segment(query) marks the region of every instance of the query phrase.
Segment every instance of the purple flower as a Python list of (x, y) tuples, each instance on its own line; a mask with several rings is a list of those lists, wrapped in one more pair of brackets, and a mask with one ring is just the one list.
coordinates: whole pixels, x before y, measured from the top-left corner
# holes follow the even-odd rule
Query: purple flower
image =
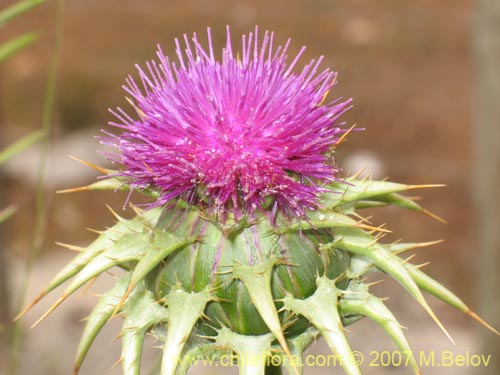
[(252, 33), (242, 36), (242, 48), (239, 53), (233, 52), (229, 28), (227, 28), (227, 41), (220, 60), (216, 60), (208, 28), (208, 50), (201, 45), (195, 33), (191, 40), (185, 35), (185, 48), (176, 40), (178, 63), (170, 61), (158, 46), (158, 61), (147, 62), (145, 70), (137, 66), (142, 87), (129, 75), (124, 88), (131, 98), (138, 118), (133, 118), (120, 109), (112, 112), (119, 121), (109, 123), (124, 130), (120, 135), (111, 135), (103, 141), (118, 148), (121, 153), (110, 158), (124, 166), (119, 173), (135, 189), (151, 189), (160, 192), (159, 198), (151, 206), (163, 205), (177, 198), (218, 211), (249, 213), (261, 208), (280, 209), (290, 215), (302, 215), (305, 209), (314, 209), (317, 195), (324, 190), (323, 184), (336, 179), (337, 170), (333, 162), (332, 153), (341, 133), (345, 132), (336, 121), (350, 106), (350, 100), (323, 103), (328, 92), (334, 86), (336, 74), (328, 69), (318, 72), (322, 58), (310, 61), (299, 73), (294, 70), (305, 48), (288, 65), (286, 54), (290, 40), (283, 46), (273, 47), (273, 33), (265, 32), (260, 43), (258, 39), (258, 28)]

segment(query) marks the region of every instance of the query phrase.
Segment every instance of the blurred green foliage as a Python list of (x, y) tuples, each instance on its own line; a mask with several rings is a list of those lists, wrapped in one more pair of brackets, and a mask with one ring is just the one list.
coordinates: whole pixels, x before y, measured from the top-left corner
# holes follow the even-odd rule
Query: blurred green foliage
[[(0, 63), (4, 62), (6, 59), (10, 57), (18, 51), (27, 46), (37, 39), (38, 35), (35, 33), (29, 32), (1, 44), (0, 45)], [(9, 21), (31, 9), (45, 2), (45, 0), (24, 0), (16, 3), (0, 11), (0, 27), (5, 25)]]
[[(16, 52), (29, 45), (38, 38), (37, 33), (29, 32), (0, 44), (0, 64), (16, 53)], [(42, 138), (45, 132), (39, 130), (29, 134), (5, 149), (0, 151), (0, 165), (17, 154), (28, 148)], [(46, 0), (24, 0), (16, 3), (0, 11), (0, 28), (16, 17), (43, 3)], [(16, 210), (14, 206), (10, 206), (0, 211), (0, 223), (9, 218)]]

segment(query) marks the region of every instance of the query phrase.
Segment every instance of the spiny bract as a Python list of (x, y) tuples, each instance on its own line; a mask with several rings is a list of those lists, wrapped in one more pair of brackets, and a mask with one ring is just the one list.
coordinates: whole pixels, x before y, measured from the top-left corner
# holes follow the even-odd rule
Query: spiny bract
[[(231, 357), (245, 374), (279, 373), (283, 367), (291, 374), (302, 374), (302, 352), (318, 337), (323, 337), (348, 375), (362, 374), (343, 329), (366, 315), (382, 327), (402, 351), (412, 353), (399, 323), (381, 299), (373, 295), (363, 281), (366, 274), (380, 270), (396, 280), (444, 330), (422, 295), (423, 289), (485, 324), (457, 296), (398, 255), (406, 251), (433, 243), (384, 244), (379, 240), (386, 229), (371, 226), (356, 212), (361, 209), (392, 205), (428, 214), (422, 207), (400, 194), (418, 187), (384, 181), (361, 180), (353, 176), (340, 181), (331, 154), (347, 133), (336, 120), (349, 106), (350, 101), (323, 103), (336, 75), (328, 70), (317, 73), (320, 61), (311, 61), (299, 74), (293, 71), (301, 52), (289, 66), (286, 61), (287, 46), (272, 48), (273, 34), (265, 33), (260, 46), (256, 31), (244, 37), (241, 54), (233, 54), (229, 33), (221, 61), (216, 60), (210, 38), (207, 52), (193, 36), (194, 51), (186, 38), (185, 55), (177, 41), (178, 67), (159, 51), (160, 64), (147, 63), (149, 75), (139, 68), (143, 90), (129, 77), (126, 88), (138, 118), (133, 118), (120, 109), (114, 112), (123, 133), (105, 137), (103, 142), (117, 147), (121, 154), (109, 156), (123, 166), (119, 171), (103, 170), (108, 178), (78, 190), (119, 189), (147, 193), (153, 200), (144, 211), (136, 208), (136, 218), (122, 219), (105, 231), (57, 274), (28, 309), (65, 281), (71, 280), (60, 298), (39, 321), (44, 318), (77, 289), (113, 267), (121, 267), (127, 275), (119, 277), (114, 288), (102, 296), (88, 318), (77, 352), (74, 373), (77, 373), (96, 335), (115, 314), (123, 317), (121, 361), (125, 375), (137, 375), (140, 371), (142, 345), (148, 332), (163, 344), (161, 375), (186, 374), (190, 364), (201, 358), (213, 360)], [(419, 375), (418, 362), (410, 355), (407, 364)]]

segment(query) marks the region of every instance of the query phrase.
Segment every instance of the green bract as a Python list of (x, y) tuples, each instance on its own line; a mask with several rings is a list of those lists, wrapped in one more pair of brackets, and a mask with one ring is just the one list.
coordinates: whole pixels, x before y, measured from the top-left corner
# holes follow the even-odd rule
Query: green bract
[[(164, 343), (161, 375), (185, 374), (196, 358), (216, 358), (229, 355), (236, 357), (242, 374), (263, 374), (279, 362), (292, 374), (302, 374), (301, 353), (318, 337), (323, 337), (333, 352), (341, 359), (340, 363), (348, 375), (362, 374), (346, 336), (344, 327), (366, 316), (380, 325), (402, 351), (410, 353), (411, 349), (397, 320), (381, 299), (371, 294), (362, 277), (371, 272), (381, 271), (395, 279), (436, 322), (444, 330), (424, 299), (423, 290), (468, 314), (496, 332), (479, 319), (462, 301), (447, 289), (399, 256), (404, 251), (434, 243), (410, 243), (382, 244), (380, 234), (387, 230), (369, 226), (356, 212), (361, 208), (391, 205), (425, 213), (421, 206), (400, 194), (417, 186), (351, 178), (342, 183), (332, 184), (320, 200), (320, 209), (310, 212), (300, 219), (278, 216), (271, 220), (266, 213), (236, 221), (228, 217), (223, 223), (192, 206), (178, 202), (176, 206), (145, 211), (136, 210), (136, 217), (128, 220), (119, 217), (115, 225), (103, 232), (56, 276), (29, 308), (44, 296), (66, 281), (72, 279), (60, 298), (41, 320), (70, 295), (93, 278), (114, 267), (121, 267), (127, 274), (117, 279), (116, 286), (103, 295), (88, 318), (75, 361), (75, 373), (77, 373), (94, 339), (102, 327), (115, 316), (123, 317), (122, 342), (123, 374), (139, 375), (142, 347), (146, 333), (150, 333)], [(108, 180), (105, 185), (99, 183), (83, 188), (87, 190), (122, 187), (123, 180)], [(416, 374), (421, 373), (416, 360), (411, 356), (408, 363)]]

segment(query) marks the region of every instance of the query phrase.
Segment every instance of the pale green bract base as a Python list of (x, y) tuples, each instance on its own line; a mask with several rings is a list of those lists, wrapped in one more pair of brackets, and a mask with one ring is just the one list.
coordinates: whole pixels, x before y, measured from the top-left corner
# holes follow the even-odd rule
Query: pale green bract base
[[(208, 318), (206, 308), (211, 302), (232, 303), (218, 298), (217, 291), (225, 285), (210, 285), (198, 291), (186, 291), (180, 283), (171, 286), (167, 294), (158, 299), (158, 290), (152, 290), (151, 276), (168, 257), (199, 241), (204, 241), (203, 236), (179, 236), (157, 227), (162, 211), (162, 207), (144, 211), (136, 210), (137, 216), (129, 221), (120, 217), (114, 226), (106, 230), (58, 273), (36, 300), (23, 313), (47, 294), (66, 281), (72, 279), (60, 298), (41, 320), (70, 295), (89, 281), (114, 267), (121, 267), (127, 271), (127, 276), (116, 279), (116, 286), (102, 296), (89, 316), (77, 351), (74, 373), (77, 373), (94, 339), (104, 325), (115, 316), (123, 317), (121, 361), (124, 375), (139, 375), (142, 349), (146, 333), (151, 333), (164, 345), (161, 375), (186, 374), (190, 363), (195, 363), (197, 358), (212, 358), (216, 360), (222, 356), (235, 355), (240, 358), (240, 373), (245, 375), (264, 374), (266, 370), (266, 360), (276, 355), (290, 374), (302, 374), (301, 354), (316, 338), (323, 337), (333, 353), (337, 355), (346, 374), (357, 375), (362, 374), (343, 328), (365, 316), (376, 322), (392, 339), (402, 352), (411, 353), (411, 349), (399, 323), (381, 299), (371, 294), (368, 285), (364, 283), (364, 275), (380, 270), (393, 278), (423, 307), (446, 333), (425, 300), (421, 290), (425, 291), (475, 318), (492, 330), (496, 331), (483, 322), (453, 293), (398, 255), (404, 251), (433, 244), (429, 243), (408, 243), (384, 244), (380, 242), (382, 228), (374, 228), (357, 219), (356, 211), (363, 208), (392, 205), (419, 212), (425, 211), (419, 204), (399, 194), (418, 187), (383, 181), (358, 180), (351, 177), (344, 182), (330, 185), (331, 192), (323, 195), (320, 200), (321, 210), (307, 213), (307, 218), (280, 222), (271, 228), (269, 235), (278, 237), (285, 234), (301, 236), (303, 232), (321, 228), (332, 232), (332, 241), (318, 244), (318, 254), (333, 251), (347, 253), (350, 261), (343, 273), (333, 279), (327, 278), (327, 272), (316, 277), (316, 290), (306, 298), (297, 298), (285, 291), (278, 301), (273, 295), (271, 283), (276, 267), (285, 264), (290, 267), (301, 267), (301, 264), (287, 264), (288, 260), (272, 252), (253, 264), (234, 263), (226, 272), (230, 280), (239, 280), (244, 286), (254, 307), (270, 331), (260, 335), (246, 335), (232, 331), (222, 322), (213, 322)], [(108, 179), (77, 190), (128, 189), (119, 179)], [(310, 326), (297, 335), (287, 335), (287, 329), (298, 315), (306, 319)], [(237, 236), (241, 228), (233, 227), (221, 227), (226, 236)], [(410, 356), (408, 364), (417, 375), (421, 373), (415, 358)], [(206, 335), (207, 327), (213, 327), (213, 335)], [(247, 228), (255, 224), (245, 222)], [(258, 361), (244, 359), (263, 358)]]

